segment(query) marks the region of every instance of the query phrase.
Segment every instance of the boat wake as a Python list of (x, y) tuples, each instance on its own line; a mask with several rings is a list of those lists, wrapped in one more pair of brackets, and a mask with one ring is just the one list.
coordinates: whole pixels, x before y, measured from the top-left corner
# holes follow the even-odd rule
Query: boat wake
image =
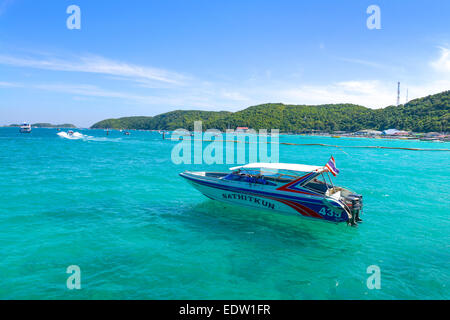
[(57, 135), (62, 138), (64, 139), (73, 140), (92, 141), (103, 142), (122, 142), (122, 138), (117, 138), (97, 137), (87, 135), (77, 132), (67, 131), (69, 132), (58, 132)]
[(71, 133), (65, 132), (58, 132), (57, 135), (62, 138), (73, 140), (85, 139), (89, 138), (89, 136), (81, 134), (82, 133), (76, 132)]

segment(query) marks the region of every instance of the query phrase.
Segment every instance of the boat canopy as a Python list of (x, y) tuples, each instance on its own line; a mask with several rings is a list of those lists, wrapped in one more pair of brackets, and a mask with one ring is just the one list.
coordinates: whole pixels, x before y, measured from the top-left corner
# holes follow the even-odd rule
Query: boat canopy
[(319, 172), (324, 171), (324, 167), (318, 166), (307, 165), (299, 164), (277, 163), (251, 163), (246, 165), (230, 168), (230, 170), (247, 169), (254, 169), (258, 168), (262, 169), (266, 169), (285, 170), (303, 172), (312, 172), (316, 171)]

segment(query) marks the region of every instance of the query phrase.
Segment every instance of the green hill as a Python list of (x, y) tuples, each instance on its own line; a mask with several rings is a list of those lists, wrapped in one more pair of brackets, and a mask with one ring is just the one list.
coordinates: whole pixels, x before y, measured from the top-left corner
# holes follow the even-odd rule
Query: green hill
[[(50, 123), (36, 123), (30, 125), (34, 128), (76, 128), (76, 126), (72, 124), (58, 124), (54, 125)], [(9, 127), (19, 127), (22, 125), (18, 124), (10, 124)]]
[(250, 107), (239, 112), (189, 111), (178, 110), (151, 117), (130, 117), (104, 120), (94, 124), (91, 128), (136, 129), (159, 130), (174, 130), (180, 128), (192, 130), (194, 121), (201, 120), (203, 124), (203, 129), (213, 128), (223, 130), (240, 126), (246, 126), (256, 129), (265, 129), (276, 128), (284, 132), (298, 132), (314, 130), (329, 131), (355, 131), (363, 129), (369, 129), (382, 130), (390, 128), (420, 132), (441, 131), (449, 132), (450, 104), (450, 90), (441, 93), (414, 100), (404, 105), (387, 107), (382, 109), (370, 109), (362, 106), (349, 104), (332, 104), (312, 106), (306, 105), (287, 105), (280, 103), (271, 103)]
[(213, 124), (232, 115), (232, 113), (223, 111), (222, 112), (208, 111), (186, 111), (178, 110), (151, 117), (140, 116), (138, 117), (128, 117), (116, 119), (109, 119), (101, 121), (93, 125), (91, 128), (98, 129), (104, 129), (108, 128), (115, 129), (133, 129), (156, 130), (173, 130), (183, 128), (190, 130), (193, 130), (194, 121), (201, 120), (203, 121), (203, 128), (209, 124)]
[(59, 124), (55, 125), (48, 123), (36, 123), (31, 125), (32, 127), (41, 128), (76, 128), (76, 126), (72, 124)]

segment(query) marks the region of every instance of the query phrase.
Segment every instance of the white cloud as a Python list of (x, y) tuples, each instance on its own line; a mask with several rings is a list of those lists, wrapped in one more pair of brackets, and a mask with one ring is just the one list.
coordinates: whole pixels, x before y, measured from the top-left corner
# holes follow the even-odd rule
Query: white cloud
[[(245, 89), (230, 91), (224, 89), (216, 90), (189, 89), (173, 93), (169, 95), (142, 95), (125, 92), (106, 90), (97, 86), (89, 85), (65, 85), (57, 84), (15, 85), (29, 88), (70, 94), (78, 96), (84, 96), (127, 100), (145, 106), (168, 106), (171, 110), (181, 108), (196, 108), (210, 110), (221, 110), (225, 107), (230, 107), (234, 110), (240, 110), (251, 105), (270, 102), (281, 102), (287, 104), (304, 104), (308, 105), (327, 104), (350, 103), (372, 108), (382, 108), (395, 104), (397, 96), (397, 82), (387, 83), (375, 80), (366, 80), (362, 81), (346, 81), (323, 85), (306, 85), (278, 90), (266, 88)], [(409, 100), (441, 92), (450, 89), (450, 81), (437, 81), (421, 85), (402, 86), (401, 103), (405, 103), (407, 87), (409, 92)], [(241, 91), (245, 91), (245, 95)]]
[(174, 92), (169, 95), (165, 94), (157, 95), (143, 95), (125, 91), (109, 90), (95, 85), (85, 84), (36, 83), (18, 83), (0, 82), (0, 88), (19, 88), (44, 91), (72, 95), (72, 99), (81, 100), (86, 100), (86, 97), (90, 97), (104, 99), (120, 99), (144, 107), (150, 106), (167, 107), (171, 107), (169, 111), (174, 109), (189, 108), (197, 108), (207, 110), (221, 109), (225, 106), (232, 105), (242, 107), (243, 103), (236, 102), (246, 98), (234, 92), (219, 91), (213, 90), (209, 91), (200, 89), (192, 90), (189, 88)]
[[(390, 81), (384, 81), (376, 79), (367, 79), (363, 80), (347, 80), (330, 83), (316, 84), (311, 84), (305, 83), (294, 86), (290, 83), (285, 82), (278, 84), (275, 88), (268, 85), (251, 90), (252, 96), (258, 99), (250, 99), (254, 104), (265, 102), (282, 102), (288, 104), (305, 104), (309, 105), (343, 103), (349, 103), (356, 104), (372, 108), (383, 108), (391, 105), (395, 105), (397, 100), (397, 78)], [(450, 89), (450, 49), (446, 48), (440, 48), (440, 55), (438, 59), (429, 63), (433, 67), (422, 73), (420, 77), (416, 77), (412, 79), (403, 79), (401, 85), (400, 103), (405, 103), (408, 90), (408, 101), (430, 95), (439, 93)], [(389, 67), (373, 62), (364, 60), (337, 58), (338, 59), (344, 61), (382, 69)], [(401, 68), (397, 68), (400, 75), (402, 75)]]
[[(97, 86), (91, 85), (63, 84), (36, 84), (34, 85), (27, 85), (28, 88), (48, 91), (69, 94), (76, 96), (80, 99), (80, 96), (110, 99), (118, 99), (125, 100), (136, 103), (143, 106), (158, 106), (165, 105), (175, 106), (179, 105), (182, 106), (189, 104), (198, 105), (194, 96), (188, 96), (181, 98), (178, 96), (160, 96), (142, 95), (121, 91), (117, 91), (107, 90)], [(201, 101), (197, 101), (201, 105)]]
[(281, 101), (290, 104), (309, 104), (313, 105), (320, 104), (351, 103), (373, 108), (379, 108), (394, 104), (396, 100), (396, 93), (394, 83), (391, 87), (376, 80), (365, 80), (363, 81), (346, 81), (323, 85), (303, 85), (296, 87), (278, 91), (272, 92), (272, 99), (269, 101)]
[(221, 90), (221, 96), (225, 99), (236, 101), (240, 101), (244, 102), (249, 101), (249, 98), (243, 94), (237, 91), (235, 91)]
[(88, 96), (106, 98), (114, 98), (135, 100), (139, 99), (139, 96), (132, 95), (122, 92), (105, 90), (97, 86), (89, 85), (83, 85), (49, 84), (36, 84), (26, 86), (32, 89), (44, 90), (54, 92), (64, 93), (84, 96)]
[(425, 83), (421, 85), (414, 85), (409, 87), (409, 100), (420, 98), (430, 95), (436, 94), (445, 91), (450, 90), (450, 80), (443, 79), (441, 80), (436, 80), (432, 82), (428, 83)]
[(4, 82), (0, 81), (0, 87), (20, 87), (21, 85), (17, 83), (9, 82)]
[(450, 72), (450, 49), (441, 47), (440, 50), (440, 55), (439, 59), (436, 60), (431, 62), (431, 65), (436, 71), (441, 72)]
[[(263, 99), (257, 102), (282, 102), (286, 104), (304, 104), (308, 105), (350, 103), (360, 105), (374, 109), (387, 107), (396, 104), (397, 96), (397, 82), (384, 82), (377, 80), (364, 80), (360, 81), (346, 81), (320, 85), (302, 85), (285, 89), (260, 92), (259, 96)], [(406, 83), (401, 84), (400, 104), (406, 103), (406, 96), (408, 90), (408, 101), (415, 99), (442, 92), (450, 89), (450, 80), (435, 80), (430, 82), (416, 83), (412, 84)]]
[(178, 73), (156, 68), (136, 65), (126, 63), (112, 60), (102, 57), (93, 55), (83, 56), (77, 59), (45, 58), (20, 58), (8, 55), (0, 55), (0, 64), (7, 65), (57, 71), (76, 72), (93, 73), (121, 77), (140, 82), (151, 81), (177, 85), (181, 85), (188, 78)]
[(377, 62), (376, 62), (359, 59), (347, 58), (338, 58), (338, 60), (345, 62), (353, 63), (371, 67), (375, 68), (384, 69), (387, 67)]
[[(186, 77), (180, 73), (121, 62), (97, 56), (85, 56), (75, 59), (59, 59), (51, 58), (31, 59), (0, 55), (0, 64), (49, 70), (94, 73), (104, 75), (110, 80), (132, 80), (135, 86), (115, 90), (92, 85), (82, 84), (28, 83), (0, 82), (0, 88), (9, 88), (18, 87), (64, 93), (74, 96), (78, 99), (85, 97), (93, 97), (109, 99), (122, 99), (142, 107), (155, 106), (168, 111), (181, 108), (194, 108), (208, 110), (221, 110), (228, 108), (239, 110), (251, 105), (270, 102), (280, 102), (288, 104), (304, 104), (311, 105), (322, 104), (351, 103), (373, 108), (380, 108), (395, 104), (397, 97), (397, 79), (386, 81), (371, 79), (363, 79), (353, 80), (349, 77), (340, 81), (312, 84), (305, 82), (295, 84), (291, 78), (268, 78), (266, 74), (261, 74), (259, 78), (247, 82), (233, 79), (222, 80), (221, 82)], [(450, 71), (450, 49), (441, 48), (440, 58), (428, 64), (429, 70), (409, 83), (406, 79), (402, 81), (401, 103), (405, 103), (407, 87), (409, 92), (409, 100), (444, 91), (450, 89), (449, 73), (442, 73), (441, 71)], [(378, 67), (383, 66), (360, 60), (352, 62)], [(152, 95), (147, 95), (148, 91), (142, 88), (160, 88), (165, 86), (165, 90), (152, 90)]]

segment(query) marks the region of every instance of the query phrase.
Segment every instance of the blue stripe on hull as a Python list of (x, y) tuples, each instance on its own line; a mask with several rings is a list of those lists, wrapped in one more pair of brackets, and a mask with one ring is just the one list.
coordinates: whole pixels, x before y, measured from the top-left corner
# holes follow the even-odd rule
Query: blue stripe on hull
[(189, 176), (182, 175), (182, 177), (197, 183), (211, 186), (212, 187), (224, 190), (235, 191), (243, 193), (252, 193), (256, 195), (263, 195), (279, 197), (279, 198), (286, 199), (293, 201), (310, 202), (310, 203), (323, 204), (323, 200), (317, 200), (304, 197), (300, 198), (299, 196), (290, 196), (282, 194), (276, 193), (272, 193), (263, 191), (255, 190), (250, 190), (236, 187), (232, 186), (226, 186), (208, 181), (205, 181), (200, 179), (196, 179)]

